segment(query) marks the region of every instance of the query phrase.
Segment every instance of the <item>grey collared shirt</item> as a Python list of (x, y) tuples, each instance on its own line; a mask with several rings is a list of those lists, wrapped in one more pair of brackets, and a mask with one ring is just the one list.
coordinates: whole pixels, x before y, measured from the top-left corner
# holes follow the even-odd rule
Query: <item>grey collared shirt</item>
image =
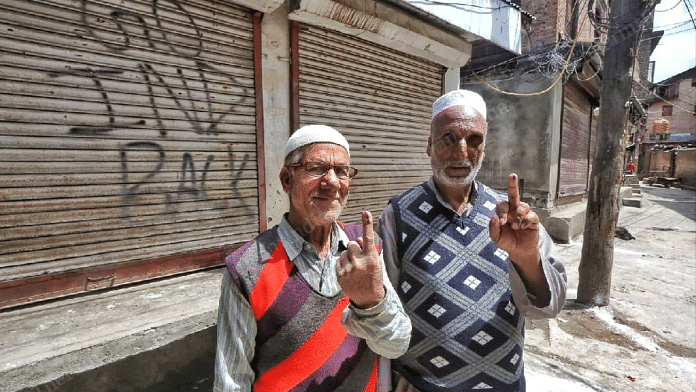
[[(256, 376), (250, 365), (255, 352), (256, 321), (251, 307), (232, 280), (226, 268), (223, 273), (223, 278), (218, 317), (218, 332), (215, 371), (215, 391), (250, 391)], [(363, 338), (374, 352), (386, 358), (396, 358), (407, 350), (411, 333), (411, 324), (390, 282), (383, 265), (383, 276), (386, 294), (384, 300), (374, 307), (367, 309), (359, 309), (350, 305), (343, 311), (342, 324), (348, 333)], [(335, 271), (335, 267), (342, 251), (346, 249), (349, 239), (343, 230), (335, 222), (333, 226), (330, 250), (325, 260), (320, 260), (315, 248), (301, 237), (292, 227), (284, 216), (278, 227), (278, 233), (288, 256), (297, 267), (299, 272), (312, 289), (326, 296), (337, 295), (341, 290)], [(380, 390), (384, 391), (389, 390), (389, 371), (380, 371)], [(380, 368), (388, 369), (388, 361), (381, 360)]]

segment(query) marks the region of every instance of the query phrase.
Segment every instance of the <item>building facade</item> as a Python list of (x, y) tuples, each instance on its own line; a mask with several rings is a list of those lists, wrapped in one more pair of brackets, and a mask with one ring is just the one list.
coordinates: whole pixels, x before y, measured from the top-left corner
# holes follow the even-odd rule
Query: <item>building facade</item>
[[(474, 44), (471, 63), (462, 70), (462, 85), (482, 93), (492, 109), (489, 119), (486, 163), (480, 174), (482, 180), (500, 189), (505, 187), (504, 173), (516, 172), (523, 181), (523, 199), (535, 208), (546, 225), (555, 226), (549, 220), (557, 213), (562, 215), (564, 209), (585, 201), (589, 188), (596, 140), (601, 88), (604, 51), (608, 37), (609, 3), (605, 1), (521, 1), (520, 7), (531, 16), (523, 19), (524, 36), (521, 56), (490, 49), (490, 43)], [(636, 82), (648, 85), (649, 54), (658, 40), (639, 41), (633, 77)], [(632, 144), (631, 137), (644, 123), (645, 112), (638, 99), (634, 97), (635, 110), (624, 132), (625, 145)], [(652, 14), (647, 14), (641, 26), (643, 36), (652, 35)], [(567, 233), (565, 227), (556, 239), (565, 241), (580, 231)]]
[(653, 86), (652, 93), (646, 100), (648, 107), (647, 125), (643, 141), (661, 141), (665, 140), (682, 141), (689, 139), (696, 139), (696, 67), (694, 67), (657, 83)]
[[(0, 308), (109, 287), (220, 265), (226, 253), (279, 222), (288, 204), (277, 177), (283, 158), (278, 154), (290, 133), (304, 124), (323, 123), (341, 130), (350, 142), (353, 163), (359, 170), (343, 219), (353, 222), (364, 208), (378, 215), (390, 197), (429, 177), (429, 162), (425, 153), (431, 104), (441, 93), (458, 87), (459, 69), (470, 59), (472, 42), (484, 39), (513, 43), (521, 13), (504, 1), (490, 0), (490, 10), (503, 10), (473, 18), (463, 28), (405, 1), (331, 0), (197, 0), (193, 1), (107, 0), (32, 0), (2, 4), (0, 103), (0, 181), (0, 228), (3, 240), (0, 250)], [(477, 23), (489, 26), (487, 34)]]

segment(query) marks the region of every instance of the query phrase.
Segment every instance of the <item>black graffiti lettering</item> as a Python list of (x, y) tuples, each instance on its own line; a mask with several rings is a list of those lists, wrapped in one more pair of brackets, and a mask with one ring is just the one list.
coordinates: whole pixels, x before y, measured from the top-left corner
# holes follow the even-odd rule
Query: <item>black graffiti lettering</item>
[[(163, 149), (158, 143), (143, 141), (139, 142), (132, 142), (121, 147), (120, 155), (121, 159), (122, 177), (123, 189), (122, 196), (128, 201), (137, 195), (139, 188), (143, 185), (148, 183), (156, 175), (160, 172), (164, 164), (165, 158), (165, 153)], [(159, 158), (156, 165), (152, 170), (148, 171), (144, 177), (134, 181), (129, 178), (128, 159), (127, 151), (133, 151), (136, 150), (149, 150), (158, 152)]]
[[(101, 137), (112, 135), (116, 129), (137, 129), (158, 131), (160, 139), (171, 137), (173, 130), (185, 140), (189, 139), (180, 128), (185, 127), (196, 135), (220, 137), (220, 125), (242, 105), (255, 97), (247, 82), (198, 58), (203, 50), (202, 34), (193, 17), (183, 6), (187, 4), (180, 0), (150, 0), (151, 11), (149, 15), (137, 13), (130, 0), (99, 2), (81, 0), (81, 20), (86, 32), (108, 51), (117, 53), (120, 60), (129, 58), (123, 51), (137, 48), (139, 53), (147, 52), (158, 56), (166, 51), (186, 61), (152, 63), (135, 58), (121, 70), (109, 68), (94, 69), (90, 68), (51, 72), (52, 77), (69, 75), (85, 77), (88, 91), (100, 96), (91, 98), (91, 103), (104, 106), (102, 121), (70, 128), (70, 135)], [(129, 207), (144, 202), (139, 197), (145, 193), (154, 194), (165, 198), (164, 209), (175, 209), (183, 198), (206, 199), (206, 185), (215, 156), (208, 155), (196, 171), (195, 152), (183, 152), (178, 183), (156, 182), (156, 177), (162, 175), (166, 154), (172, 160), (172, 152), (163, 148), (151, 135), (141, 135), (134, 137), (128, 133), (129, 140), (142, 140), (118, 145), (122, 178), (120, 201), (127, 217)], [(250, 157), (248, 152), (235, 164), (232, 147), (228, 145), (231, 194), (247, 211), (251, 206), (243, 204), (244, 196), (239, 188)], [(235, 87), (235, 94), (220, 93), (224, 98), (225, 105), (215, 102), (218, 83), (224, 88)], [(130, 113), (142, 113), (142, 106), (148, 106), (145, 118), (130, 122)], [(131, 101), (126, 95), (134, 89), (133, 110), (124, 107), (131, 105)], [(227, 200), (220, 201), (227, 206)]]
[(155, 98), (154, 90), (149, 76), (147, 71), (148, 69), (148, 65), (139, 62), (138, 67), (140, 69), (146, 84), (148, 92), (148, 95), (153, 113), (155, 117), (160, 134), (163, 137), (167, 135), (167, 133), (156, 103)]
[(231, 188), (238, 194), (238, 184), (241, 176), (247, 164), (249, 158), (249, 154), (245, 152), (244, 158), (238, 170), (235, 170), (234, 166), (233, 155), (233, 150), (231, 146), (228, 146), (228, 153), (229, 169), (231, 173), (232, 177), (231, 184)]
[[(202, 49), (202, 35), (192, 15), (177, 0), (153, 0), (151, 4), (154, 21), (148, 22), (144, 17), (127, 10), (109, 8), (105, 12), (102, 6), (94, 5), (86, 0), (82, 0), (82, 22), (87, 32), (110, 50), (122, 51), (131, 47), (135, 34), (128, 31), (135, 31), (133, 26), (137, 26), (150, 48), (160, 51), (167, 50), (194, 62), (188, 73), (186, 68), (175, 67), (176, 76), (155, 69), (153, 65), (147, 62), (138, 62), (137, 66), (143, 77), (160, 136), (167, 136), (167, 130), (156, 101), (160, 97), (165, 96), (172, 100), (195, 132), (202, 135), (218, 135), (219, 124), (241, 104), (250, 99), (248, 89), (234, 76), (197, 59)], [(228, 109), (215, 115), (208, 77), (212, 75), (226, 79), (228, 84), (242, 88), (242, 93), (238, 95), (238, 102), (230, 103)], [(91, 77), (101, 94), (109, 115), (109, 124), (96, 127), (74, 127), (70, 132), (84, 134), (97, 134), (109, 132), (118, 127), (113, 107), (99, 77), (100, 73), (113, 71), (92, 71), (86, 68), (85, 74)], [(190, 82), (200, 82), (205, 99), (205, 114), (200, 104), (194, 97)], [(103, 26), (93, 26), (95, 19), (103, 25), (105, 20), (110, 20), (116, 27), (116, 33), (112, 31), (108, 37), (109, 30)], [(167, 31), (189, 29), (189, 32), (176, 35)], [(165, 93), (158, 96), (156, 88), (163, 88)], [(145, 120), (141, 120), (137, 125), (143, 125)], [(182, 20), (187, 20), (185, 24), (176, 21)]]
[[(249, 154), (245, 153), (243, 161), (240, 165), (239, 169), (235, 169), (234, 164), (233, 155), (233, 151), (232, 146), (228, 146), (228, 158), (229, 168), (231, 176), (231, 182), (230, 186), (235, 196), (242, 198), (243, 196), (239, 189), (239, 182), (245, 168), (249, 159)], [(244, 210), (248, 212), (250, 210), (248, 206), (244, 205)]]
[[(155, 18), (157, 26), (165, 41), (171, 51), (185, 57), (195, 57), (199, 56), (202, 49), (202, 35), (196, 24), (194, 19), (190, 13), (184, 9), (182, 5), (177, 1), (171, 0), (153, 0), (152, 5), (152, 13)], [(168, 20), (176, 20), (180, 19), (175, 14), (180, 12), (190, 22), (185, 26), (192, 29), (194, 33), (182, 34), (179, 38), (182, 42), (177, 45), (173, 45), (173, 39), (167, 33), (168, 29), (162, 23)], [(173, 4), (169, 6), (162, 6), (163, 3)], [(181, 30), (181, 26), (178, 26), (177, 30)], [(165, 13), (169, 17), (163, 17)]]
[(179, 185), (178, 189), (180, 192), (189, 193), (197, 197), (205, 193), (205, 182), (207, 173), (211, 165), (211, 163), (214, 159), (213, 154), (207, 157), (201, 177), (200, 181), (197, 180), (194, 162), (191, 154), (187, 152), (183, 154), (182, 165), (182, 179)]
[[(137, 27), (150, 48), (163, 51), (167, 51), (186, 57), (194, 57), (199, 56), (203, 46), (202, 35), (193, 17), (177, 0), (151, 0), (151, 15), (155, 18), (149, 22), (141, 16), (132, 12), (121, 9), (113, 9), (105, 12), (102, 5), (96, 5), (88, 0), (81, 0), (81, 21), (87, 32), (101, 44), (110, 50), (121, 52), (131, 48), (135, 35), (129, 32)], [(108, 20), (116, 26), (115, 31), (111, 31), (103, 25)], [(167, 32), (176, 30), (178, 34), (174, 35)], [(186, 24), (179, 23), (182, 20), (189, 20)], [(181, 31), (186, 28), (190, 31)]]
[[(196, 133), (202, 134), (207, 133), (204, 129), (198, 116), (198, 112), (195, 108), (195, 103), (192, 99), (185, 100), (179, 97), (174, 88), (173, 84), (166, 81), (164, 77), (149, 64), (143, 64), (141, 68), (147, 80), (148, 89), (150, 94), (150, 99), (156, 114), (161, 131), (165, 128), (164, 127), (157, 111), (157, 106), (155, 102), (155, 95), (154, 87), (159, 87), (164, 88), (169, 97), (183, 114)], [(190, 99), (190, 92), (185, 78), (181, 69), (177, 69), (177, 73), (184, 88), (187, 92)], [(151, 77), (157, 81), (152, 82)]]
[[(94, 16), (95, 12), (88, 10), (88, 6), (89, 0), (82, 0), (81, 7), (81, 21), (87, 32), (104, 46), (115, 51), (124, 51), (130, 47), (131, 43), (131, 38), (127, 28), (122, 21), (131, 21), (135, 22), (141, 26), (145, 36), (149, 38), (149, 31), (146, 21), (140, 16), (131, 12), (120, 10), (114, 10), (108, 13), (108, 17), (117, 27), (117, 33), (110, 33), (111, 37), (107, 37), (108, 33), (105, 29), (93, 28), (90, 21), (90, 17), (99, 23), (104, 23), (106, 14), (103, 16)], [(100, 29), (103, 32), (99, 33)]]
[[(196, 107), (197, 102), (192, 95), (192, 90), (189, 86), (189, 80), (196, 80), (190, 75), (186, 75), (181, 67), (176, 69), (177, 79), (168, 81), (163, 73), (159, 72), (151, 64), (140, 63), (139, 67), (147, 86), (150, 101), (161, 135), (166, 135), (167, 131), (158, 109), (156, 88), (164, 89), (165, 94), (183, 114), (189, 124), (197, 134), (218, 136), (218, 124), (236, 110), (236, 105), (229, 105), (229, 109), (216, 117), (215, 115), (206, 71), (220, 72), (202, 62), (196, 62), (197, 80), (201, 82), (205, 96), (207, 117), (203, 119), (200, 109)], [(239, 99), (239, 105), (247, 101), (246, 88), (243, 88), (244, 93)], [(236, 83), (236, 78), (227, 75), (223, 75), (228, 79)]]
[(108, 116), (108, 125), (96, 126), (78, 126), (70, 128), (70, 134), (93, 135), (101, 135), (112, 131), (117, 128), (126, 127), (131, 127), (135, 125), (145, 125), (145, 120), (139, 120), (134, 122), (122, 123), (117, 123), (115, 114), (107, 90), (105, 89), (101, 80), (101, 75), (116, 75), (124, 73), (120, 70), (106, 69), (94, 70), (88, 67), (87, 68), (65, 71), (61, 70), (57, 70), (49, 72), (49, 77), (56, 78), (63, 76), (79, 76), (91, 79), (99, 92), (102, 101), (106, 109)]
[(209, 85), (205, 75), (208, 74), (220, 76), (230, 81), (230, 84), (235, 86), (242, 87), (242, 94), (238, 98), (237, 104), (244, 104), (248, 100), (247, 96), (249, 93), (248, 88), (243, 86), (243, 84), (234, 76), (227, 74), (204, 62), (196, 60), (196, 66), (200, 78), (203, 83), (206, 99), (208, 103), (209, 121), (210, 124), (204, 133), (217, 135), (217, 128), (219, 123), (236, 110), (236, 105), (230, 105), (227, 111), (219, 115), (217, 119), (213, 119), (213, 113), (209, 88)]

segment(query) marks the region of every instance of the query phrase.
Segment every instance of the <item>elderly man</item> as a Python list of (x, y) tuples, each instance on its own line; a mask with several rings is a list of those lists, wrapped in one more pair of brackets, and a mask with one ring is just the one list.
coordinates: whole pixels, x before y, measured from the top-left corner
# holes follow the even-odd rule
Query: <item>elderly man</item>
[(279, 176), (284, 191), (289, 195), (290, 207), (280, 223), (244, 245), (226, 259), (219, 310), (215, 381), (215, 391), (346, 391), (389, 390), (389, 362), (377, 357), (396, 358), (406, 351), (411, 333), (411, 324), (385, 272), (381, 255), (375, 244), (372, 217), (368, 211), (362, 214), (362, 225), (345, 225), (336, 221), (346, 203), (351, 180), (358, 171), (349, 165), (349, 145), (338, 131), (326, 126), (312, 125), (301, 128), (290, 137), (285, 148), (285, 164)]
[(487, 129), (485, 102), (478, 94), (464, 90), (456, 90), (441, 97), (434, 102), (430, 134), (426, 151), (431, 160), (433, 175), (431, 179), (392, 199), (383, 212), (377, 230), (384, 242), (384, 258), (388, 273), (412, 322), (413, 330), (409, 351), (391, 364), (397, 372), (396, 391), (460, 391), (483, 390), (512, 392), (525, 390), (523, 367), (524, 325), (525, 317), (553, 317), (561, 310), (565, 300), (566, 284), (565, 270), (556, 255), (552, 241), (528, 205), (520, 201), (516, 174), (511, 174), (508, 179), (507, 197), (474, 180), (483, 160)]

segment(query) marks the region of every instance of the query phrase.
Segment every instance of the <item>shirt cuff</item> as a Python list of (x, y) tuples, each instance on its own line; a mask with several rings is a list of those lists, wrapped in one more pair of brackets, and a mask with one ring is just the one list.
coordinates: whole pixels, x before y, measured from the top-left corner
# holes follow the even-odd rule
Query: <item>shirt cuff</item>
[(358, 317), (359, 318), (371, 317), (376, 316), (383, 313), (388, 310), (388, 305), (391, 300), (391, 291), (385, 288), (385, 295), (381, 302), (374, 306), (370, 308), (362, 309), (357, 307), (351, 302), (349, 306)]

